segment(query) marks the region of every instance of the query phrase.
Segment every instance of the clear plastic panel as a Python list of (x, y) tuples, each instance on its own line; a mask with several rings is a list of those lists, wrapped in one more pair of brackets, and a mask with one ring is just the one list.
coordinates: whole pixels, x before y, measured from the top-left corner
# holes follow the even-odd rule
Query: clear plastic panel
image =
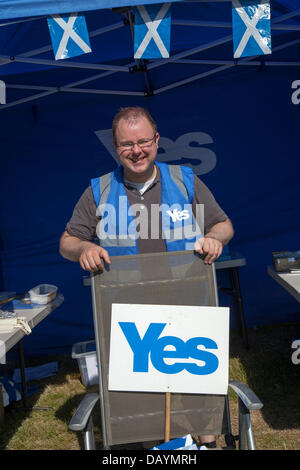
[[(107, 387), (110, 340), (111, 303), (171, 305), (213, 306), (217, 305), (217, 299), (214, 270), (211, 265), (205, 265), (202, 259), (192, 251), (185, 251), (114, 257), (111, 257), (111, 265), (105, 267), (105, 271), (93, 274), (94, 321), (98, 359), (100, 363), (101, 376), (100, 395), (102, 396), (104, 412), (103, 432), (106, 436), (107, 445), (163, 439), (165, 422), (165, 393), (133, 392), (109, 392)], [(179, 437), (189, 433), (197, 435), (222, 433), (224, 417), (224, 397), (211, 395), (179, 394), (171, 394), (171, 417), (170, 426), (171, 438)]]

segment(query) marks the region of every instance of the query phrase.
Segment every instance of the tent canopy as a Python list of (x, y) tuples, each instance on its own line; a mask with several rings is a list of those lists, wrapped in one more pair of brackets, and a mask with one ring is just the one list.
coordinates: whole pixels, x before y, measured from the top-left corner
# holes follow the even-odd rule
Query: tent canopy
[[(118, 165), (111, 143), (111, 124), (113, 116), (121, 106), (138, 105), (147, 107), (157, 121), (161, 138), (158, 158), (162, 161), (189, 165), (209, 187), (234, 224), (235, 236), (230, 245), (246, 257), (247, 266), (240, 269), (241, 283), (247, 324), (251, 326), (299, 319), (299, 304), (267, 276), (267, 265), (271, 263), (271, 251), (299, 250), (299, 130), (299, 108), (292, 98), (296, 92), (300, 61), (300, 11), (291, 0), (271, 1), (272, 23), (272, 55), (233, 60), (231, 1), (190, 1), (172, 2), (171, 50), (169, 59), (151, 60), (133, 60), (132, 10), (112, 10), (122, 2), (80, 1), (72, 2), (24, 1), (0, 1), (0, 79), (6, 83), (7, 103), (0, 106), (2, 168), (0, 186), (2, 204), (0, 208), (1, 289), (23, 292), (42, 282), (56, 284), (65, 296), (65, 303), (39, 326), (39, 333), (26, 338), (27, 349), (34, 353), (69, 350), (73, 343), (93, 337), (90, 290), (81, 283), (84, 273), (78, 265), (62, 259), (58, 252), (58, 242), (75, 204), (91, 179), (114, 169)], [(70, 11), (84, 12), (93, 52), (75, 58), (55, 61), (46, 16)], [(219, 273), (220, 282), (226, 282), (225, 273)], [(230, 300), (221, 296), (221, 302), (226, 305)]]
[[(1, 25), (0, 32), (1, 55), (0, 53), (1, 75), (6, 81), (9, 96), (17, 96), (18, 102), (24, 97), (34, 99), (58, 92), (73, 93), (117, 94), (135, 96), (159, 94), (171, 89), (212, 75), (234, 67), (254, 67), (265, 65), (274, 67), (299, 66), (300, 62), (298, 51), (300, 36), (299, 9), (295, 9), (290, 0), (272, 1), (272, 55), (233, 60), (232, 41), (231, 2), (226, 1), (220, 2), (173, 2), (172, 7), (172, 25), (171, 58), (149, 61), (133, 59), (132, 23), (134, 19), (130, 8), (112, 9), (113, 4), (105, 1), (81, 3), (85, 8), (85, 15), (91, 40), (92, 52), (69, 60), (54, 60), (46, 16), (37, 16), (39, 9), (42, 14), (51, 14), (82, 10), (66, 2), (60, 3), (34, 0), (25, 5), (22, 1), (4, 2), (0, 12), (0, 18), (31, 16), (21, 20), (4, 21)], [(80, 79), (68, 81), (67, 77), (73, 78), (77, 74)], [(10, 100), (6, 107), (14, 105), (14, 101)], [(101, 9), (95, 10), (95, 5), (100, 3)], [(6, 3), (13, 4), (8, 9)], [(36, 73), (46, 70), (46, 74)], [(35, 71), (35, 79), (31, 76)], [(145, 3), (156, 3), (151, 1)]]

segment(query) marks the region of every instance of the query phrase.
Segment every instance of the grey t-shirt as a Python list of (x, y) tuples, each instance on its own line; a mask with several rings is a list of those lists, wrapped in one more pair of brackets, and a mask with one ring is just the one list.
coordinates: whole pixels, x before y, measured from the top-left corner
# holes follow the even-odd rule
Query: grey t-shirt
[[(140, 205), (141, 211), (147, 209), (148, 217), (148, 236), (139, 237), (137, 240), (139, 253), (147, 253), (162, 252), (166, 251), (166, 245), (162, 235), (161, 218), (158, 218), (159, 227), (155, 231), (155, 235), (151, 229), (151, 205), (156, 204), (161, 205), (161, 188), (160, 173), (158, 170), (157, 175), (149, 188), (142, 194), (136, 189), (131, 187), (129, 183), (125, 183), (125, 187), (128, 199), (131, 206), (134, 204)], [(82, 240), (93, 241), (97, 235), (96, 234), (97, 225), (100, 219), (97, 215), (97, 208), (90, 185), (84, 192), (75, 206), (72, 217), (66, 226), (66, 230), (69, 234), (77, 237)], [(194, 176), (194, 200), (192, 206), (193, 213), (196, 214), (196, 210), (197, 204), (204, 204), (204, 232), (207, 233), (216, 223), (225, 221), (228, 217), (218, 204), (210, 191), (204, 183), (196, 176)]]

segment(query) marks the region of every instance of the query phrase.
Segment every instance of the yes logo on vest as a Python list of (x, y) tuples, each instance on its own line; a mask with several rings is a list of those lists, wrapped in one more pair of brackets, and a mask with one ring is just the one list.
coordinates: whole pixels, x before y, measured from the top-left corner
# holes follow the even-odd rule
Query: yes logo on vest
[(224, 307), (173, 306), (167, 305), (112, 304), (111, 334), (109, 372), (109, 390), (122, 391), (137, 391), (187, 393), (200, 393), (227, 394), (228, 381), (229, 309)]
[(165, 212), (171, 217), (171, 218), (173, 222), (189, 219), (190, 215), (187, 209), (179, 211), (176, 207), (173, 211), (169, 210)]

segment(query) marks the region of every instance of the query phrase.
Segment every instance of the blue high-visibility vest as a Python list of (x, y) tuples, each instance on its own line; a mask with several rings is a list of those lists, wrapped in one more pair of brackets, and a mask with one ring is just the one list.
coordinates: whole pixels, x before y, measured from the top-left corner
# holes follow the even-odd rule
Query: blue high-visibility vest
[[(130, 206), (123, 181), (123, 170), (121, 166), (112, 172), (91, 180), (92, 191), (97, 207), (97, 214), (101, 219), (97, 227), (97, 235), (100, 241), (100, 245), (108, 251), (109, 255), (113, 256), (138, 254), (138, 248), (137, 239), (140, 233), (137, 233), (134, 215)], [(156, 162), (161, 174), (161, 213), (163, 238), (165, 239), (167, 251), (177, 251), (192, 250), (195, 242), (201, 235), (200, 229), (195, 220), (192, 210), (192, 205), (194, 197), (194, 174), (190, 168), (179, 165), (168, 165), (164, 163)], [(147, 224), (149, 218), (146, 216)]]

